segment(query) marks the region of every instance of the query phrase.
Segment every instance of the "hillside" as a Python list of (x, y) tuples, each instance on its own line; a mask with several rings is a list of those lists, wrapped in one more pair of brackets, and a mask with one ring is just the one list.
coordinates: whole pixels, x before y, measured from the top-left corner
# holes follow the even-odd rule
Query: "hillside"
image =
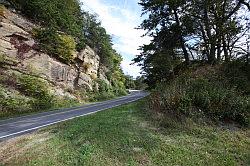
[(230, 0), (224, 1), (219, 0), (213, 1), (204, 0), (200, 1), (174, 1), (170, 0), (160, 1), (141, 0), (139, 4), (142, 6), (143, 15), (146, 17), (141, 23), (140, 28), (147, 31), (146, 35), (150, 36), (152, 39), (150, 43), (141, 47), (142, 52), (134, 58), (134, 62), (141, 66), (149, 88), (154, 91), (150, 100), (150, 108), (155, 112), (167, 118), (166, 123), (170, 120), (179, 121), (188, 117), (193, 117), (206, 122), (207, 119), (217, 122), (228, 123), (237, 123), (243, 126), (248, 126), (249, 122), (250, 108), (249, 104), (250, 66), (250, 29), (249, 25), (250, 15), (250, 11), (249, 0), (234, 1)]
[[(125, 78), (120, 68), (121, 56), (112, 49), (112, 43), (110, 37), (93, 16), (80, 10), (80, 4), (73, 0), (68, 2), (68, 6), (60, 6), (60, 1), (52, 1), (48, 3), (44, 1), (22, 2), (24, 1), (4, 1), (0, 5), (0, 92), (1, 99), (0, 104), (0, 117), (4, 117), (19, 114), (36, 111), (75, 105), (86, 102), (107, 99), (112, 97), (127, 94), (124, 86)], [(46, 5), (53, 5), (54, 9), (50, 13), (46, 12)], [(70, 14), (64, 15), (66, 11), (78, 13), (78, 16)], [(77, 31), (83, 28), (88, 36)], [(102, 33), (102, 40), (98, 39), (97, 33)], [(87, 28), (83, 21), (87, 21), (91, 23)], [(61, 12), (61, 7), (65, 8), (64, 12)], [(79, 22), (72, 23), (74, 20)], [(59, 16), (55, 14), (58, 11)], [(40, 9), (44, 6), (44, 10)], [(31, 12), (33, 10), (32, 14), (27, 12)]]
[(159, 120), (167, 124), (176, 123), (186, 123), (186, 120), (190, 118), (196, 122), (205, 124), (232, 125), (240, 127), (244, 126), (247, 127), (250, 123), (250, 76), (249, 69), (243, 62), (238, 61), (225, 64), (218, 64), (213, 66), (205, 64), (196, 64), (184, 69), (174, 78), (158, 84), (152, 93), (148, 105), (154, 116), (159, 118)]

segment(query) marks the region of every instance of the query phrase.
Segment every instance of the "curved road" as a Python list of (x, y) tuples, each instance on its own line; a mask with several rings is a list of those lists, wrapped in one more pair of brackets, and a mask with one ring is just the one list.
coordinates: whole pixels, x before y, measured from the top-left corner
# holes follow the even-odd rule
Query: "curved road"
[(0, 121), (0, 141), (6, 139), (27, 133), (43, 127), (44, 127), (64, 121), (78, 117), (87, 115), (104, 110), (125, 104), (141, 99), (148, 95), (148, 93), (147, 92), (137, 91), (139, 92), (134, 92), (129, 95), (115, 99), (107, 101), (90, 104), (78, 107), (71, 108), (53, 111), (40, 113), (36, 114), (3, 120)]

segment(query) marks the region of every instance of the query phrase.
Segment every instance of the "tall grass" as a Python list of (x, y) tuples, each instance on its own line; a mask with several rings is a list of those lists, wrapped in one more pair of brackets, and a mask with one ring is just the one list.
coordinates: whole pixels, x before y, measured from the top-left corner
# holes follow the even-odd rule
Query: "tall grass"
[[(205, 74), (204, 71), (204, 67), (193, 69), (166, 83), (160, 83), (150, 97), (150, 108), (156, 112), (170, 116), (176, 119), (183, 119), (183, 117), (205, 117), (217, 122), (219, 121), (228, 122), (235, 122), (241, 125), (249, 126), (250, 120), (250, 96), (247, 88), (250, 84), (246, 74), (238, 68), (231, 68), (233, 67), (230, 65), (225, 66), (221, 66), (215, 70), (213, 68), (213, 75), (210, 69), (205, 67)], [(234, 75), (230, 74), (232, 71)]]

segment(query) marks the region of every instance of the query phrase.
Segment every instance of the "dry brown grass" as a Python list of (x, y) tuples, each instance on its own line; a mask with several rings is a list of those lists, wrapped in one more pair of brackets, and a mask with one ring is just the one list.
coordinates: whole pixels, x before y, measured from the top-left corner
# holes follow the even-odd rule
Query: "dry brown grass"
[(8, 161), (13, 161), (21, 156), (23, 156), (26, 152), (31, 150), (34, 146), (38, 146), (40, 145), (51, 138), (51, 135), (47, 132), (43, 133), (37, 133), (29, 134), (11, 139), (0, 143), (0, 158), (1, 164), (6, 164), (10, 162)]

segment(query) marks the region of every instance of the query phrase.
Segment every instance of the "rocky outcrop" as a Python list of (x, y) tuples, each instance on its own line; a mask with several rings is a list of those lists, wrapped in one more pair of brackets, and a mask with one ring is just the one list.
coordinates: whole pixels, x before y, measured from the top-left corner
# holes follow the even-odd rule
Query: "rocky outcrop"
[[(95, 79), (98, 78), (98, 73), (100, 66), (100, 59), (98, 55), (88, 46), (83, 50), (79, 52), (76, 52), (79, 63), (76, 65), (68, 65), (63, 63), (40, 51), (38, 45), (32, 36), (32, 32), (33, 28), (37, 28), (38, 26), (16, 13), (10, 11), (5, 8), (0, 17), (0, 55), (5, 57), (6, 60), (10, 59), (15, 62), (7, 70), (13, 70), (28, 74), (32, 74), (47, 80), (60, 89), (69, 89), (73, 89), (77, 87), (84, 87), (90, 89), (92, 89)], [(102, 73), (102, 78), (107, 80), (106, 77)], [(60, 94), (62, 94), (59, 89)]]

